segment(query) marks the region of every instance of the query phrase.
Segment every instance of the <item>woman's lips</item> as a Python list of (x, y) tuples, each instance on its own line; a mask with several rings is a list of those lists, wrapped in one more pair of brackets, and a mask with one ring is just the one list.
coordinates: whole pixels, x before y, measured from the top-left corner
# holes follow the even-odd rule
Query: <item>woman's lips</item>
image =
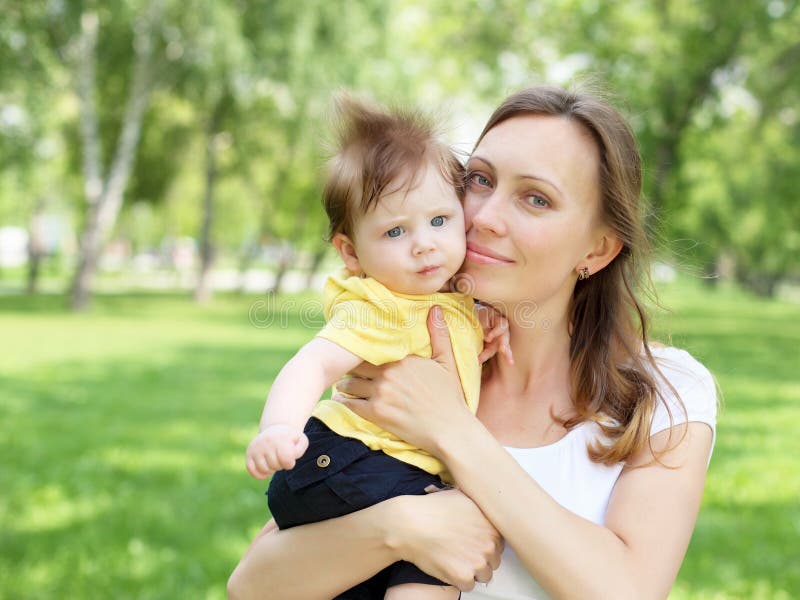
[(500, 254), (495, 252), (488, 248), (469, 242), (467, 245), (466, 259), (472, 262), (480, 264), (492, 264), (496, 265), (501, 264), (510, 264), (514, 262), (512, 260)]

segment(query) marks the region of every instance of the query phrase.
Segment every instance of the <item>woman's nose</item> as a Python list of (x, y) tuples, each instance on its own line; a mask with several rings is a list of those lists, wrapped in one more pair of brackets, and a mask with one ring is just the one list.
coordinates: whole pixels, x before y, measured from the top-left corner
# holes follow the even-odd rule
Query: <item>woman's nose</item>
[(474, 200), (470, 203), (471, 213), (469, 221), (472, 227), (480, 231), (489, 232), (499, 236), (503, 236), (507, 234), (507, 229), (504, 211), (508, 208), (506, 203), (502, 202), (502, 197), (496, 190), (489, 196)]

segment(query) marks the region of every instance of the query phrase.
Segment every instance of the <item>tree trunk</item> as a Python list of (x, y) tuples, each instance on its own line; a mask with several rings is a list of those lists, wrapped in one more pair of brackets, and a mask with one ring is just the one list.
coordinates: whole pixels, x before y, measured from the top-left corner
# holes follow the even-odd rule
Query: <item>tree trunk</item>
[(28, 241), (28, 258), (27, 293), (31, 295), (37, 293), (38, 289), (39, 276), (42, 259), (45, 253), (44, 241), (43, 222), (45, 203), (43, 200), (39, 200), (30, 219)]
[(292, 248), (289, 244), (282, 247), (274, 281), (271, 287), (268, 291), (268, 294), (276, 294), (280, 293), (285, 275), (288, 270), (294, 256), (294, 252)]
[[(284, 277), (286, 273), (289, 269), (295, 256), (295, 253), (290, 241), (286, 246), (282, 248), (279, 260), (278, 268), (274, 282), (271, 288), (268, 292), (270, 294), (276, 294), (280, 293)], [(308, 213), (304, 210), (295, 221), (289, 240), (295, 241), (299, 239), (304, 229)]]
[[(263, 240), (273, 241), (278, 237), (272, 225), (273, 217), (283, 210), (287, 200), (285, 191), (282, 191), (261, 201), (261, 212), (259, 224), (259, 231), (255, 246), (245, 256), (240, 267), (240, 291), (244, 290), (244, 276), (246, 269), (259, 251)], [(281, 164), (275, 177), (275, 181), (281, 182), (286, 180), (293, 168), (306, 113), (307, 98), (300, 105), (297, 111), (297, 115), (287, 126), (288, 132)], [(276, 293), (280, 288), (291, 258), (286, 256), (282, 249), (275, 280), (267, 293)], [(259, 190), (251, 171), (252, 167), (249, 160), (243, 160), (245, 171), (245, 183), (252, 194), (258, 198), (265, 198), (263, 192)], [(302, 228), (294, 227), (295, 231), (302, 232)], [(296, 239), (293, 235), (292, 240)]]
[(205, 189), (203, 208), (203, 218), (200, 239), (200, 264), (197, 284), (194, 295), (195, 300), (202, 303), (210, 300), (213, 292), (210, 279), (211, 269), (213, 264), (215, 251), (211, 237), (214, 217), (214, 193), (218, 173), (216, 155), (216, 124), (213, 117), (209, 129), (206, 150), (206, 166)]
[(315, 250), (312, 256), (312, 259), (307, 272), (305, 286), (307, 289), (311, 289), (313, 285), (313, 280), (327, 252), (328, 246), (327, 245), (319, 245)]
[(94, 99), (96, 92), (96, 75), (95, 71), (97, 35), (99, 21), (97, 13), (89, 12), (82, 15), (77, 61), (77, 84), (81, 121), (81, 138), (83, 149), (84, 190), (88, 207), (87, 215), (80, 238), (78, 264), (71, 286), (71, 302), (74, 310), (85, 310), (89, 304), (92, 285), (103, 246), (115, 223), (123, 202), (124, 191), (133, 165), (141, 131), (142, 118), (149, 102), (152, 80), (153, 27), (158, 20), (159, 2), (152, 2), (143, 27), (134, 27), (134, 56), (133, 73), (121, 129), (107, 178), (103, 178), (98, 112)]
[(246, 279), (247, 273), (258, 255), (260, 248), (260, 244), (258, 238), (247, 244), (239, 259), (238, 274), (238, 282), (237, 293), (242, 294), (246, 291)]

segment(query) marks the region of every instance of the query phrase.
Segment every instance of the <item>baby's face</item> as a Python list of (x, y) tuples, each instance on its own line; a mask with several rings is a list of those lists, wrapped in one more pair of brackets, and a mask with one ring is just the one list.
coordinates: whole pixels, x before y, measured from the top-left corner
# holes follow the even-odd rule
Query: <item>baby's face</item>
[[(417, 295), (435, 293), (458, 271), (465, 257), (466, 245), (463, 209), (452, 185), (445, 180), (436, 166), (429, 164), (412, 189), (404, 188), (381, 196), (375, 207), (357, 219), (353, 231), (353, 241), (360, 265), (365, 274), (375, 279), (394, 292)], [(397, 186), (389, 186), (390, 191)]]

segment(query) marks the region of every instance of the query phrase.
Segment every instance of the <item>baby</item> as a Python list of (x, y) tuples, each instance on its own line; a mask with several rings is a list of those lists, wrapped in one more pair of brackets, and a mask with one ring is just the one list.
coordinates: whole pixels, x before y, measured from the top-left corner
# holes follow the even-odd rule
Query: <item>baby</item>
[[(511, 361), (506, 322), (491, 310), (475, 304), (469, 296), (449, 291), (451, 281), (465, 259), (465, 227), (461, 202), (465, 183), (462, 165), (447, 146), (440, 142), (430, 122), (417, 114), (382, 110), (345, 97), (339, 101), (340, 126), (337, 152), (331, 163), (323, 201), (330, 221), (329, 238), (346, 267), (328, 278), (324, 292), (325, 328), (284, 366), (270, 390), (257, 435), (247, 449), (247, 468), (251, 475), (262, 480), (275, 472), (267, 493), (270, 510), (280, 529), (336, 517), (398, 495), (427, 493), (425, 489), (440, 488), (450, 480), (443, 463), (331, 400), (318, 401), (324, 391), (363, 361), (377, 365), (401, 359), (410, 354), (431, 357), (431, 346), (425, 318), (433, 305), (440, 306), (449, 331), (465, 400), (471, 411), (477, 410), (482, 360), (498, 351)], [(412, 564), (400, 561), (340, 596), (403, 599), (458, 598), (458, 590), (424, 573)], [(488, 331), (484, 348), (483, 329)]]

